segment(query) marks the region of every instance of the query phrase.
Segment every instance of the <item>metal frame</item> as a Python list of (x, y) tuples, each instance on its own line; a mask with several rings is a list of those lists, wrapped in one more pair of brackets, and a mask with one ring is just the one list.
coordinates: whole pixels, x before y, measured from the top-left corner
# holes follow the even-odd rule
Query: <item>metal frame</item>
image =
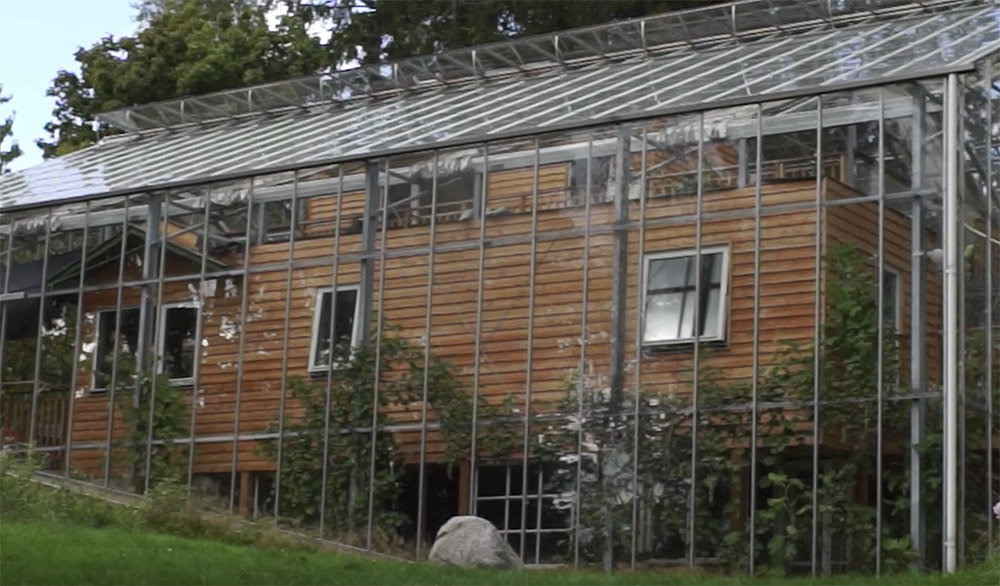
[[(904, 0), (882, 0), (876, 11), (849, 4), (835, 11), (833, 4), (819, 0), (796, 3), (779, 0), (746, 0), (725, 5), (700, 8), (475, 47), (449, 50), (431, 57), (417, 57), (396, 62), (388, 68), (381, 64), (208, 94), (159, 102), (98, 115), (100, 121), (131, 132), (196, 123), (305, 107), (324, 102), (346, 102), (395, 94), (401, 91), (413, 91), (510, 76), (529, 71), (536, 74), (547, 69), (563, 69), (609, 58), (619, 58), (676, 48), (689, 49), (696, 44), (700, 50), (737, 40), (746, 42), (773, 33), (827, 26), (831, 24), (863, 23), (877, 15), (883, 18), (905, 17), (927, 8), (920, 6), (916, 10)], [(590, 40), (614, 37), (628, 44), (613, 48), (592, 45)], [(928, 8), (945, 7), (962, 3), (952, 0), (924, 2)], [(267, 94), (272, 99), (263, 103), (254, 102), (254, 92)], [(770, 15), (761, 22), (756, 18), (760, 10)], [(293, 98), (286, 97), (292, 89), (306, 91), (304, 95), (295, 92)]]
[[(878, 0), (881, 10), (859, 12), (856, 20), (813, 19), (798, 26), (756, 28), (751, 41), (728, 33), (717, 48), (742, 47), (748, 61), (744, 77), (747, 95), (713, 101), (710, 96), (682, 90), (673, 103), (663, 103), (673, 97), (649, 90), (658, 80), (641, 70), (619, 98), (623, 104), (636, 94), (636, 108), (594, 116), (588, 101), (607, 100), (607, 93), (569, 84), (565, 91), (549, 95), (535, 90), (536, 99), (521, 110), (521, 122), (502, 130), (488, 103), (476, 103), (481, 93), (495, 102), (494, 87), (507, 88), (523, 84), (546, 87), (557, 74), (576, 80), (602, 70), (597, 77), (610, 77), (642, 61), (669, 66), (692, 55), (713, 60), (713, 52), (700, 43), (697, 48), (682, 50), (680, 45), (649, 51), (636, 48), (634, 54), (602, 53), (603, 59), (592, 57), (565, 69), (552, 69), (551, 73), (524, 77), (525, 72), (489, 83), (486, 91), (477, 83), (459, 83), (443, 88), (449, 115), (457, 108), (467, 116), (468, 127), (444, 131), (437, 127), (443, 98), (431, 92), (410, 91), (391, 97), (357, 100), (340, 109), (329, 105), (309, 106), (304, 117), (294, 108), (273, 116), (241, 117), (227, 124), (187, 125), (166, 134), (160, 130), (123, 139), (108, 139), (105, 144), (62, 157), (57, 171), (41, 164), (29, 182), (0, 180), (0, 202), (7, 208), (138, 190), (174, 188), (192, 183), (341, 162), (374, 155), (384, 156), (479, 142), (486, 138), (526, 137), (540, 129), (563, 130), (684, 112), (697, 112), (709, 104), (715, 107), (750, 104), (765, 98), (773, 100), (972, 70), (979, 56), (1000, 47), (1000, 35), (974, 38), (976, 44), (961, 51), (928, 51), (888, 72), (877, 68), (844, 67), (850, 71), (866, 71), (845, 81), (838, 78), (845, 72), (822, 59), (837, 47), (849, 43), (856, 33), (887, 25), (897, 40), (920, 23), (933, 34), (908, 40), (907, 47), (933, 42), (934, 35), (952, 34), (955, 22), (990, 18), (992, 9), (958, 0), (924, 2), (886, 11), (898, 0)], [(825, 65), (779, 84), (761, 85), (775, 74), (774, 45), (794, 37), (817, 45), (811, 61), (821, 60)], [(60, 171), (75, 165), (90, 168), (97, 166), (122, 172), (103, 174), (101, 183), (81, 185), (77, 174), (74, 183), (60, 183)], [(868, 50), (853, 49), (852, 56), (879, 65), (902, 49), (880, 50), (880, 44)], [(564, 120), (564, 110), (554, 110), (555, 119), (533, 120), (542, 111), (580, 99), (581, 108)], [(426, 142), (401, 147), (400, 135), (424, 134)], [(123, 171), (136, 159), (148, 162), (138, 173)], [(802, 19), (802, 2), (782, 13)], [(840, 33), (828, 43), (807, 40), (829, 35), (832, 29)], [(343, 156), (330, 158), (329, 141), (337, 143)], [(362, 132), (354, 122), (361, 117), (371, 122)], [(570, 39), (574, 34), (563, 32), (553, 38)], [(808, 0), (810, 4), (825, 4), (820, 0)], [(260, 161), (267, 160), (267, 169), (261, 168)], [(771, 4), (783, 0), (759, 0)]]
[[(178, 444), (189, 443), (188, 484), (195, 473), (195, 444), (232, 442), (230, 506), (235, 502), (236, 473), (241, 442), (278, 439), (279, 454), (283, 443), (290, 435), (282, 425), (277, 433), (241, 432), (241, 396), (246, 348), (249, 278), (268, 271), (285, 271), (285, 295), (290, 298), (293, 292), (293, 270), (332, 266), (331, 316), (334, 316), (341, 265), (356, 262), (363, 264), (358, 296), (356, 331), (375, 345), (375, 368), (371, 426), (332, 430), (328, 409), (323, 429), (323, 485), (330, 479), (327, 467), (331, 434), (366, 434), (370, 436), (372, 455), (368, 464), (368, 529), (364, 549), (373, 550), (374, 479), (377, 474), (375, 448), (379, 434), (403, 431), (419, 432), (419, 485), (417, 499), (423, 504), (427, 496), (428, 434), (441, 428), (430, 418), (428, 367), (432, 358), (432, 341), (436, 321), (433, 304), (436, 254), (469, 250), (470, 283), (472, 277), (472, 258), (474, 252), (478, 262), (475, 271), (477, 293), (473, 366), (472, 411), (468, 482), (470, 507), (474, 513), (480, 497), (477, 431), (494, 422), (482, 419), (478, 409), (481, 398), (487, 247), (529, 244), (528, 326), (525, 338), (529, 350), (525, 353), (524, 414), (505, 422), (523, 424), (523, 449), (519, 464), (522, 471), (521, 494), (508, 497), (521, 499), (521, 525), (518, 529), (504, 528), (509, 533), (520, 533), (520, 548), (522, 556), (527, 554), (528, 502), (537, 498), (540, 504), (547, 493), (528, 494), (530, 467), (532, 466), (531, 434), (538, 423), (571, 416), (572, 413), (541, 412), (535, 391), (538, 385), (532, 374), (537, 357), (532, 350), (536, 336), (536, 319), (542, 318), (537, 297), (542, 244), (565, 238), (583, 238), (579, 371), (581, 393), (589, 390), (584, 379), (589, 349), (589, 305), (592, 304), (591, 237), (603, 236), (615, 243), (611, 248), (611, 322), (610, 369), (612, 373), (612, 394), (625, 398), (627, 357), (626, 325), (635, 318), (635, 404), (631, 413), (619, 413), (636, 425), (631, 439), (634, 462), (637, 462), (640, 448), (639, 423), (644, 415), (641, 400), (648, 354), (643, 353), (644, 302), (649, 257), (644, 254), (650, 229), (669, 226), (695, 227), (696, 312), (700, 309), (701, 260), (712, 248), (703, 246), (705, 222), (719, 219), (753, 219), (752, 399), (746, 404), (727, 405), (719, 411), (749, 412), (751, 423), (749, 540), (751, 551), (747, 560), (751, 573), (756, 569), (758, 475), (761, 472), (758, 452), (762, 409), (796, 408), (812, 413), (811, 569), (814, 576), (823, 566), (819, 544), (826, 537), (820, 532), (825, 524), (819, 509), (818, 486), (822, 461), (819, 423), (822, 419), (821, 407), (834, 402), (823, 399), (820, 377), (822, 357), (817, 353), (812, 362), (813, 378), (812, 399), (807, 401), (760, 401), (760, 370), (766, 358), (761, 349), (770, 341), (762, 336), (762, 324), (768, 318), (760, 307), (763, 296), (761, 273), (767, 267), (763, 248), (764, 215), (807, 210), (815, 215), (814, 270), (810, 272), (814, 284), (813, 315), (818, 318), (822, 312), (823, 271), (821, 265), (825, 211), (848, 205), (865, 204), (877, 207), (877, 263), (880, 276), (887, 267), (887, 215), (890, 213), (910, 213), (911, 276), (911, 391), (906, 395), (887, 393), (883, 387), (885, 327), (881, 322), (887, 292), (880, 277), (877, 294), (878, 316), (878, 382), (874, 397), (857, 397), (857, 401), (876, 404), (878, 422), (875, 478), (881, 479), (887, 461), (884, 453), (888, 439), (881, 429), (888, 404), (911, 407), (910, 469), (916, 477), (922, 471), (918, 445), (924, 439), (925, 402), (928, 398), (943, 398), (945, 407), (945, 571), (952, 571), (961, 560), (961, 521), (959, 503), (965, 489), (957, 476), (961, 469), (962, 432), (959, 409), (981, 409), (987, 414), (987, 432), (993, 429), (993, 401), (988, 395), (984, 405), (973, 404), (962, 399), (961, 360), (963, 355), (962, 300), (962, 205), (959, 181), (962, 151), (959, 150), (961, 78), (958, 74), (949, 74), (943, 107), (939, 110), (944, 118), (944, 152), (941, 155), (946, 166), (942, 174), (947, 184), (940, 207), (933, 201), (934, 193), (923, 189), (926, 108), (922, 97), (910, 110), (914, 127), (910, 138), (914, 147), (911, 192), (886, 194), (886, 164), (889, 162), (888, 107), (892, 101), (889, 93), (881, 89), (878, 96), (878, 144), (875, 156), (879, 178), (876, 193), (833, 200), (823, 198), (825, 131), (836, 120), (827, 120), (822, 96), (811, 98), (817, 105), (816, 111), (802, 114), (812, 119), (815, 131), (815, 196), (810, 201), (765, 206), (763, 138), (770, 130), (765, 128), (765, 117), (773, 115), (765, 111), (763, 102), (755, 104), (756, 123), (753, 137), (738, 138), (736, 141), (755, 138), (755, 178), (753, 179), (753, 207), (745, 206), (740, 210), (706, 212), (706, 191), (708, 188), (701, 169), (711, 140), (704, 112), (698, 114), (696, 192), (679, 197), (693, 197), (695, 212), (668, 217), (646, 217), (651, 198), (647, 184), (651, 177), (647, 152), (649, 147), (660, 148), (658, 137), (650, 137), (650, 126), (642, 124), (642, 139), (639, 143), (633, 132), (639, 128), (603, 126), (601, 128), (619, 131), (614, 142), (617, 188), (610, 201), (593, 202), (592, 184), (594, 152), (606, 148), (602, 141), (597, 146), (592, 131), (578, 141), (575, 152), (587, 152), (586, 202), (572, 210), (587, 220), (581, 225), (578, 215), (571, 227), (543, 228), (540, 223), (548, 212), (539, 205), (542, 195), (542, 165), (558, 164), (547, 158), (542, 145), (544, 137), (535, 136), (531, 149), (530, 169), (532, 173), (530, 233), (488, 237), (490, 176), (504, 164), (503, 156), (491, 157), (492, 143), (482, 144), (482, 195), (484, 203), (472, 221), (479, 221), (478, 227), (470, 223), (466, 234), (457, 241), (438, 242), (439, 222), (443, 222), (433, 210), (437, 207), (439, 174), (445, 153), (434, 151), (428, 245), (417, 244), (388, 250), (388, 193), (392, 182), (391, 160), (374, 158), (368, 161), (364, 184), (366, 189), (360, 252), (341, 251), (342, 206), (345, 180), (344, 169), (338, 169), (333, 250), (319, 259), (296, 260), (301, 172), (296, 172), (292, 183), (293, 227), (285, 261), (250, 266), (250, 246), (243, 246), (243, 266), (237, 268), (208, 268), (209, 237), (201, 241), (200, 273), (173, 277), (166, 273), (167, 243), (172, 239), (166, 228), (176, 214), (189, 215), (203, 209), (205, 219), (200, 223), (204, 235), (211, 224), (214, 185), (205, 197), (204, 208), (181, 194), (155, 194), (149, 206), (143, 209), (148, 228), (142, 253), (148, 261), (157, 257), (159, 262), (144, 262), (142, 279), (124, 282), (125, 261), (120, 262), (115, 284), (87, 285), (81, 270), (76, 287), (43, 285), (40, 291), (22, 296), (26, 299), (39, 299), (44, 306), (45, 297), (73, 293), (82, 309), (85, 293), (100, 292), (117, 293), (115, 339), (120, 337), (123, 288), (143, 289), (144, 307), (149, 304), (160, 314), (168, 304), (163, 301), (165, 284), (194, 281), (204, 284), (210, 277), (242, 276), (236, 400), (232, 433), (209, 437), (195, 432), (201, 352), (195, 364), (190, 437), (175, 440)], [(386, 263), (390, 259), (415, 259), (427, 261), (427, 288), (423, 324), (427, 342), (423, 354), (422, 400), (419, 422), (385, 424), (381, 422), (379, 412), (382, 355), (381, 334), (384, 331), (383, 311), (386, 288)], [(940, 393), (926, 379), (926, 317), (927, 283), (924, 274), (925, 259), (931, 257), (923, 251), (927, 217), (941, 217), (943, 231), (944, 291), (945, 293), (942, 341), (945, 349), (945, 378)], [(691, 357), (694, 371), (690, 409), (684, 410), (684, 416), (691, 416), (691, 487), (699, 481), (699, 430), (713, 410), (700, 403), (699, 375), (702, 365), (698, 355), (705, 341), (696, 327)], [(74, 442), (70, 434), (65, 445), (56, 449), (66, 451), (66, 476), (70, 470), (70, 454), (74, 451), (104, 447), (108, 458), (104, 463), (104, 483), (109, 484), (110, 460), (114, 440), (114, 396), (117, 380), (110, 385), (107, 442)], [(561, 531), (572, 535), (571, 547), (574, 566), (587, 561), (580, 558), (581, 465), (584, 437), (582, 426), (576, 431), (576, 495), (572, 505), (575, 526)], [(638, 464), (632, 463), (630, 565), (634, 568), (640, 564), (638, 539), (641, 499)], [(884, 489), (880, 480), (876, 486), (875, 521), (875, 570), (877, 574), (887, 567), (882, 535), (883, 526), (887, 521), (883, 504)], [(697, 565), (696, 516), (700, 505), (694, 487), (687, 496), (686, 563)], [(918, 548), (924, 544), (921, 487), (915, 483), (909, 496), (912, 501), (910, 531)], [(283, 331), (282, 383), (280, 413), (282, 422), (286, 414), (286, 379), (289, 375), (289, 340), (291, 335), (291, 316), (287, 305)], [(59, 232), (59, 225), (53, 222), (57, 209), (46, 208), (44, 225), (38, 224), (36, 234), (45, 233), (45, 262), (48, 261), (53, 232)], [(37, 331), (34, 393), (29, 437), (35, 437), (42, 328)], [(120, 224), (123, 230), (120, 257), (125, 259), (130, 222), (141, 221), (126, 197)], [(163, 336), (163, 318), (154, 329), (150, 310), (146, 310), (143, 328), (144, 349), (156, 347), (150, 341)], [(106, 220), (93, 218), (96, 213), (88, 202), (83, 216), (84, 243), (93, 227)], [(422, 506), (416, 512), (418, 558), (423, 554), (423, 535), (427, 518)], [(150, 456), (153, 446), (164, 445), (155, 437), (152, 425), (146, 439), (146, 483), (149, 484)], [(741, 165), (738, 183), (747, 184), (750, 164), (744, 141), (740, 148)], [(247, 200), (248, 219), (255, 206), (262, 202), (255, 193), (261, 181), (252, 182)], [(993, 221), (986, 222), (987, 263), (993, 262)], [(12, 221), (8, 233), (7, 272), (9, 276), (15, 235)], [(334, 364), (327, 365), (326, 406), (330, 407)], [(823, 338), (819, 319), (812, 326), (812, 338), (817, 351)], [(629, 268), (636, 269), (640, 291), (629, 291)], [(322, 309), (322, 292), (313, 318), (312, 338), (318, 336), (318, 312)], [(640, 196), (636, 207), (631, 198), (630, 184), (640, 181)], [(326, 492), (321, 497), (320, 531), (325, 530)], [(77, 316), (77, 339), (73, 342), (77, 352), (82, 344), (81, 315)], [(731, 254), (724, 263), (723, 288), (728, 287)], [(601, 220), (594, 224), (591, 216), (593, 205), (600, 206)], [(638, 250), (629, 251), (629, 237), (638, 233)], [(993, 274), (988, 271), (986, 285), (988, 299), (993, 289)], [(377, 323), (374, 329), (369, 323), (371, 310), (377, 305)], [(636, 299), (636, 315), (629, 315), (628, 299)], [(282, 475), (280, 454), (275, 479), (280, 488)], [(199, 312), (197, 337), (201, 344), (203, 315)], [(993, 198), (987, 198), (987, 217), (993, 218)], [(640, 157), (641, 168), (637, 174), (631, 170), (635, 157)], [(163, 225), (163, 233), (153, 236), (152, 225)], [(0, 356), (2, 356), (5, 330), (0, 329)], [(993, 353), (986, 353), (986, 365), (989, 374)], [(602, 560), (606, 568), (615, 561), (610, 555)], [(375, 291), (375, 263), (378, 262), (378, 291)], [(268, 196), (276, 196), (285, 186), (276, 186)], [(250, 242), (251, 226), (248, 220), (245, 242)], [(535, 544), (535, 559), (540, 560), (540, 543)], [(989, 328), (994, 320), (991, 306), (987, 318)], [(720, 294), (720, 307), (732, 292)], [(6, 305), (0, 314), (0, 322), (6, 323)], [(333, 195), (311, 191), (308, 197)], [(85, 243), (83, 267), (87, 265), (87, 247)], [(278, 517), (280, 498), (275, 503), (275, 516)], [(992, 148), (993, 137), (989, 137), (987, 151)], [(629, 216), (638, 207), (638, 219)], [(986, 450), (992, 455), (993, 444), (988, 443)], [(157, 370), (143, 362), (142, 369)], [(536, 519), (536, 529), (541, 530), (541, 522)], [(578, 415), (584, 410), (581, 398)], [(377, 232), (381, 215), (381, 236)], [(729, 320), (720, 320), (721, 329)], [(117, 345), (113, 360), (117, 363)]]

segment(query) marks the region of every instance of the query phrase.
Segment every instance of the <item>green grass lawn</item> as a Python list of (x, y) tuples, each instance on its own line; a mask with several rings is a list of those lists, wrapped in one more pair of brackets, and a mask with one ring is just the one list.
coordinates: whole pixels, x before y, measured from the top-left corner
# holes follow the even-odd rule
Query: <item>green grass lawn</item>
[[(781, 580), (759, 578), (751, 582), (745, 579), (687, 574), (623, 573), (609, 576), (597, 573), (564, 571), (489, 572), (372, 560), (358, 556), (325, 554), (226, 545), (221, 543), (115, 529), (97, 529), (55, 523), (25, 522), (0, 522), (0, 584), (6, 586), (18, 584), (457, 584), (536, 585), (575, 584), (817, 584), (807, 579)], [(844, 576), (822, 580), (822, 584), (911, 584), (1000, 585), (1000, 560), (994, 558), (992, 563), (968, 569), (954, 576), (926, 575), (902, 575), (886, 577), (877, 581), (872, 576), (858, 577)]]

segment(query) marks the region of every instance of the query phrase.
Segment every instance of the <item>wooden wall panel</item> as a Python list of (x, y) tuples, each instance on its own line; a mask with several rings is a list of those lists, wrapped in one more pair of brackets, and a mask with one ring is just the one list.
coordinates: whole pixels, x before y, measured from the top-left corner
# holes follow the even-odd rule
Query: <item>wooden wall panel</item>
[[(495, 405), (510, 397), (521, 408), (526, 385), (531, 383), (533, 412), (563, 397), (567, 379), (580, 368), (582, 315), (587, 317), (584, 367), (593, 384), (607, 384), (608, 370), (613, 236), (607, 232), (590, 236), (588, 280), (583, 283), (583, 233), (587, 220), (583, 207), (541, 209), (536, 216), (540, 238), (535, 248), (532, 362), (529, 382), (527, 336), (532, 276), (530, 243), (497, 244), (498, 237), (531, 234), (530, 212), (488, 217), (484, 263), (479, 392)], [(292, 269), (291, 291), (287, 290), (287, 271), (278, 267), (248, 277), (239, 432), (260, 433), (274, 420), (280, 403), (286, 307), (289, 314), (287, 376), (308, 377), (308, 362), (317, 289), (332, 284), (333, 238), (328, 234), (297, 241), (291, 251), (294, 262), (330, 259), (318, 267)], [(460, 381), (471, 389), (474, 374), (479, 222), (474, 220), (437, 225), (436, 244), (470, 243), (469, 247), (435, 254), (433, 281), (429, 280), (426, 254), (386, 259), (382, 317), (403, 336), (451, 362)], [(813, 335), (815, 223), (815, 181), (764, 186), (762, 190), (760, 305), (760, 346), (762, 366), (784, 341), (810, 340)], [(705, 193), (703, 211), (740, 216), (704, 220), (702, 244), (730, 247), (727, 343), (714, 347), (702, 365), (722, 369), (731, 380), (749, 376), (752, 352), (755, 189), (750, 188)], [(233, 434), (242, 282), (234, 279), (205, 300), (196, 431), (200, 438)], [(695, 241), (693, 197), (652, 198), (646, 204), (647, 226), (641, 248), (636, 227), (630, 228), (628, 245), (626, 361), (634, 361), (640, 285), (637, 254), (693, 248)], [(640, 380), (653, 388), (687, 392), (692, 349), (644, 354)], [(491, 203), (511, 208), (533, 189), (531, 169), (491, 173)], [(104, 433), (106, 399), (96, 396), (80, 400), (74, 434), (78, 442)], [(196, 446), (196, 472), (228, 472), (232, 442), (221, 439)], [(429, 245), (429, 225), (389, 230), (386, 249), (391, 252)], [(287, 242), (252, 247), (249, 261), (254, 268), (287, 262), (290, 248)], [(849, 239), (866, 230), (848, 227), (853, 219), (839, 211), (826, 213), (828, 239)], [(274, 466), (256, 452), (255, 442), (242, 441), (237, 452), (239, 470), (264, 470)], [(565, 194), (566, 165), (543, 166), (538, 182), (553, 193)], [(612, 220), (611, 204), (594, 203), (589, 218), (594, 227), (606, 227)], [(361, 274), (359, 262), (339, 263), (339, 285), (357, 284)], [(339, 255), (360, 253), (360, 234), (341, 235)], [(407, 424), (420, 421), (420, 404), (394, 410), (393, 417)], [(419, 433), (399, 433), (402, 452), (412, 459), (419, 443)], [(89, 310), (113, 306), (113, 299), (105, 293), (86, 297)], [(336, 212), (319, 198), (310, 202), (310, 219)], [(428, 336), (424, 333), (427, 286), (432, 287), (432, 326)], [(909, 241), (903, 218), (895, 218), (890, 239)], [(178, 283), (165, 297), (190, 298), (186, 283)], [(434, 432), (428, 435), (428, 452), (433, 458), (442, 448)], [(375, 306), (382, 267), (375, 261)], [(299, 407), (288, 400), (286, 415), (298, 415)], [(551, 240), (545, 234), (559, 231), (570, 233)], [(637, 217), (638, 201), (631, 201), (630, 214)], [(587, 308), (582, 307), (584, 286), (588, 292)], [(803, 209), (774, 208), (802, 203)], [(634, 364), (628, 374), (634, 385)]]

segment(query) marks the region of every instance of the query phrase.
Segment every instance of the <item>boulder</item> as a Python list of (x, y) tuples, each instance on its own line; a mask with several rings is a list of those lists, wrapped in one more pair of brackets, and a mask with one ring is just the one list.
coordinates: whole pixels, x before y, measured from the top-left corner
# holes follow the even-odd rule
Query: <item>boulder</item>
[(448, 520), (439, 530), (429, 555), (429, 561), (436, 564), (457, 566), (469, 568), (514, 569), (523, 569), (523, 564), (520, 558), (511, 548), (507, 541), (490, 521), (476, 516), (455, 516)]

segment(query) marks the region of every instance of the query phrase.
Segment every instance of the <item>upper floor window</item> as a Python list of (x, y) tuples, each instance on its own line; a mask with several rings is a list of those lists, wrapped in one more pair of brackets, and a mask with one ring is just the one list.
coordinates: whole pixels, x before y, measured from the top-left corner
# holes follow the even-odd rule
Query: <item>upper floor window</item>
[[(134, 371), (138, 348), (140, 310), (135, 307), (97, 311), (94, 362), (91, 389), (95, 391), (105, 391), (112, 385), (112, 373), (117, 369), (119, 375), (114, 384), (119, 385), (123, 383), (121, 373)], [(115, 357), (116, 347), (118, 353)], [(116, 327), (120, 320), (120, 325)]]
[(345, 344), (355, 345), (358, 338), (359, 319), (358, 290), (357, 285), (337, 288), (335, 305), (332, 288), (321, 289), (317, 291), (317, 301), (314, 316), (312, 340), (310, 356), (310, 370), (321, 370), (329, 367), (331, 358), (339, 345)]
[(701, 341), (716, 341), (725, 339), (726, 326), (725, 322), (728, 281), (728, 249), (724, 247), (707, 247), (702, 249), (700, 257), (700, 286), (696, 281), (698, 274), (695, 251), (691, 250), (647, 255), (645, 259), (644, 288), (643, 344), (654, 345), (690, 342), (697, 336)]
[(168, 375), (173, 384), (189, 384), (193, 382), (195, 365), (198, 355), (197, 331), (199, 318), (199, 307), (193, 303), (164, 304), (161, 314), (161, 324), (158, 343), (159, 371)]

